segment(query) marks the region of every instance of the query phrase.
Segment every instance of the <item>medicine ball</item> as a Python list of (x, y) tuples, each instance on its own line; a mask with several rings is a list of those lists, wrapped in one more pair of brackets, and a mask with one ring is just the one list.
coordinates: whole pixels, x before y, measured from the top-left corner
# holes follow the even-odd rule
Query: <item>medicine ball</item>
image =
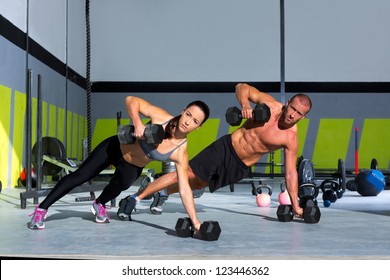
[(355, 181), (357, 186), (357, 192), (363, 196), (376, 196), (384, 189), (385, 183), (385, 178), (383, 174), (378, 170), (363, 170), (355, 177)]

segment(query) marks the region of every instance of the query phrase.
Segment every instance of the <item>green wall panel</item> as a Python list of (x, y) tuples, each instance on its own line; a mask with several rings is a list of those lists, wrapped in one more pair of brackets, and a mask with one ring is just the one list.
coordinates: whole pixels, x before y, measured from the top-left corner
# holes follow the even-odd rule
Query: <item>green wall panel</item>
[(372, 158), (376, 158), (380, 169), (389, 169), (390, 151), (390, 119), (365, 119), (360, 140), (359, 149), (359, 169), (364, 168), (369, 168)]
[(337, 169), (337, 163), (339, 158), (341, 158), (345, 161), (350, 141), (353, 123), (353, 119), (321, 119), (319, 126), (312, 160), (316, 168)]

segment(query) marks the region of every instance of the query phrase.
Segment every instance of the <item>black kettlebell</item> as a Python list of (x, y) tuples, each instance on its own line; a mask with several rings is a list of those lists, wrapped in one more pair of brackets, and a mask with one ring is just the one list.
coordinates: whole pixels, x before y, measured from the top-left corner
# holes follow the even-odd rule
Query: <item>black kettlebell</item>
[(322, 197), (323, 199), (323, 203), (325, 207), (328, 207), (333, 203), (337, 201), (337, 199), (342, 197), (342, 191), (340, 190), (340, 186), (336, 181), (332, 180), (325, 180), (321, 183), (320, 187), (323, 193)]
[(317, 201), (316, 199), (319, 193), (319, 191), (317, 187), (314, 183), (302, 183), (298, 188), (298, 197), (300, 198), (299, 203), (299, 204), (301, 208), (305, 208), (308, 202), (309, 200), (311, 204), (317, 205)]
[(317, 187), (314, 183), (304, 183), (298, 186), (298, 196), (301, 200), (303, 197), (310, 196), (314, 198), (317, 198), (319, 191)]

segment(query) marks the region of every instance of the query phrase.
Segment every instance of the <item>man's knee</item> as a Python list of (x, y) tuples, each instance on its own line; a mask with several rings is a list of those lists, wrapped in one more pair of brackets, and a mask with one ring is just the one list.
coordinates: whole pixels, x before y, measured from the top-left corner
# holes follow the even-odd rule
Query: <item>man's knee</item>
[(200, 178), (196, 176), (194, 178), (190, 179), (190, 183), (191, 189), (195, 190), (199, 190), (205, 188), (208, 184), (208, 183), (204, 181)]

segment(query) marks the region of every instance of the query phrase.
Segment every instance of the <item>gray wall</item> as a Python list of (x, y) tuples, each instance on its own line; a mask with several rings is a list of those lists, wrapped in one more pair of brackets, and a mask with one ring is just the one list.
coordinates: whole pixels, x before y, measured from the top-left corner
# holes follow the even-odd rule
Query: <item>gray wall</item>
[(92, 40), (93, 47), (92, 52), (93, 65), (91, 76), (94, 81), (218, 81), (245, 80), (278, 81), (280, 60), (279, 51), (279, 10), (278, 1), (239, 0), (200, 0), (196, 1), (186, 0), (136, 0), (132, 1), (116, 0), (112, 1), (96, 0), (91, 2)]
[[(14, 146), (14, 142), (20, 143), (19, 139), (13, 139), (14, 131), (19, 130), (25, 131), (24, 128), (14, 124), (14, 110), (24, 104), (16, 104), (15, 97), (16, 91), (26, 93), (26, 75), (27, 69), (32, 69), (32, 97), (37, 98), (37, 74), (43, 75), (43, 101), (48, 104), (82, 116), (86, 116), (86, 98), (85, 89), (65, 78), (65, 70), (67, 66), (81, 76), (85, 77), (86, 64), (85, 33), (85, 16), (84, 1), (72, 0), (0, 0), (0, 14), (14, 26), (9, 30), (2, 30), (6, 35), (8, 31), (14, 34), (17, 27), (21, 32), (16, 39), (15, 45), (0, 35), (0, 84), (12, 90), (11, 97), (10, 119), (0, 120), (5, 125), (10, 126), (10, 130), (0, 135), (0, 145), (7, 154), (1, 157), (8, 157), (7, 166), (1, 166), (0, 179), (4, 187), (11, 187), (16, 185), (16, 179), (21, 170), (25, 165), (25, 138), (21, 147)], [(40, 48), (34, 47), (35, 56), (26, 54), (27, 45), (22, 40), (26, 33), (38, 44)], [(66, 116), (63, 125), (64, 144), (72, 155), (79, 147), (73, 143), (67, 143)], [(54, 124), (57, 128), (53, 136), (58, 135), (57, 120), (52, 119), (48, 110), (47, 121), (43, 130), (48, 136), (49, 126)], [(29, 44), (29, 50), (33, 49)], [(73, 130), (78, 132), (78, 128)]]
[(390, 39), (388, 32), (390, 25), (390, 1), (384, 0), (298, 0), (290, 1), (286, 0), (286, 80), (293, 81), (390, 81), (390, 51)]
[[(92, 80), (97, 81), (280, 81), (280, 73), (279, 0), (202, 0), (198, 1), (184, 0), (116, 0), (110, 1), (96, 0), (91, 2), (91, 11), (93, 50)], [(390, 1), (382, 0), (285, 0), (286, 81), (390, 81), (390, 37), (386, 35), (390, 24)]]
[(86, 38), (85, 33), (85, 1), (73, 0), (0, 0), (0, 13), (23, 32), (29, 32), (29, 36), (57, 58), (81, 75), (85, 76), (85, 65), (86, 61), (85, 56), (86, 52), (85, 47)]

